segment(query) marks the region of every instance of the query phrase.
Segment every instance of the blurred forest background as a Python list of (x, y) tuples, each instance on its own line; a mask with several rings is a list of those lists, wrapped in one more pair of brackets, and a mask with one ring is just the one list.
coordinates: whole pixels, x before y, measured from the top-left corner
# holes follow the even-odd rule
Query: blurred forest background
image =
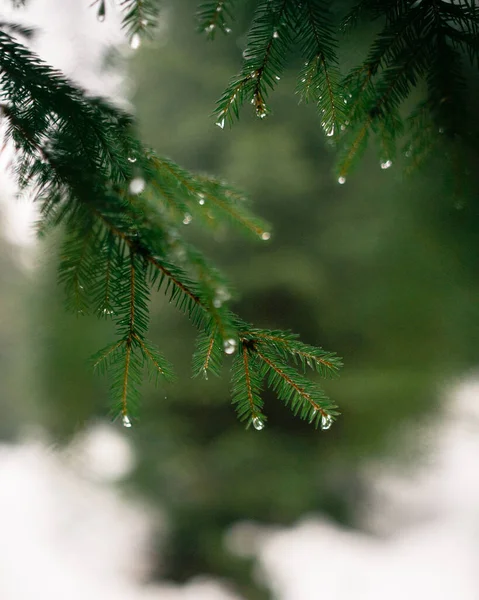
[[(137, 453), (137, 466), (126, 486), (141, 492), (150, 502), (165, 509), (168, 520), (167, 541), (161, 543), (156, 568), (156, 576), (184, 580), (201, 572), (223, 576), (250, 600), (269, 597), (253, 577), (251, 562), (226, 551), (223, 538), (230, 525), (242, 520), (289, 525), (306, 513), (322, 513), (352, 528), (364, 495), (359, 469), (366, 459), (389, 455), (412, 464), (422, 459), (422, 440), (403, 448), (400, 433), (408, 424), (438, 410), (441, 387), (451, 379), (477, 366), (479, 341), (479, 222), (477, 173), (462, 165), (450, 172), (445, 155), (438, 153), (416, 174), (406, 178), (399, 159), (388, 169), (380, 169), (380, 158), (372, 147), (356, 172), (341, 186), (334, 177), (334, 149), (322, 135), (314, 107), (298, 105), (294, 92), (297, 62), (287, 71), (271, 101), (274, 115), (259, 121), (246, 108), (239, 123), (232, 130), (217, 128), (209, 114), (231, 75), (238, 69), (253, 2), (246, 1), (230, 35), (210, 42), (194, 32), (195, 0), (170, 4), (157, 42), (140, 48), (130, 62), (131, 94), (144, 142), (188, 168), (223, 177), (252, 195), (256, 212), (273, 224), (269, 242), (251, 242), (228, 230), (207, 239), (193, 221), (188, 232), (225, 271), (238, 291), (234, 309), (258, 326), (293, 329), (306, 341), (343, 355), (345, 366), (340, 378), (327, 384), (327, 390), (341, 408), (342, 416), (330, 431), (321, 432), (296, 419), (273, 397), (266, 397), (267, 427), (261, 432), (243, 429), (230, 403), (227, 379), (192, 380), (190, 364), (195, 334), (190, 324), (161, 297), (156, 298), (151, 336), (177, 368), (179, 382), (157, 389), (146, 383), (140, 419), (129, 432)], [(11, 439), (25, 421), (41, 423), (57, 442), (65, 442), (90, 423), (104, 418), (108, 410), (107, 382), (91, 374), (87, 358), (110, 337), (110, 324), (66, 315), (56, 286), (55, 239), (38, 247), (40, 267), (34, 273), (22, 274), (10, 259), (6, 245), (1, 254), (2, 269), (0, 370), (4, 386), (1, 429), (4, 439)], [(343, 47), (344, 66), (353, 66), (366, 49), (372, 30), (367, 27), (347, 39)]]

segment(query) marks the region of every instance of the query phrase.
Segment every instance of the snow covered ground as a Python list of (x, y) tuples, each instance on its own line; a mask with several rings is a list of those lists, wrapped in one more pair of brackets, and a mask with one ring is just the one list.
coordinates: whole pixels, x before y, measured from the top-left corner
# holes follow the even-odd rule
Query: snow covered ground
[[(292, 528), (271, 530), (254, 523), (239, 523), (225, 537), (226, 548), (257, 557), (257, 575), (267, 583), (278, 600), (351, 600), (447, 599), (476, 600), (479, 596), (479, 579), (476, 566), (479, 558), (479, 471), (476, 463), (479, 456), (479, 380), (462, 384), (451, 396), (450, 415), (427, 431), (420, 427), (411, 435), (428, 435), (430, 459), (410, 475), (394, 473), (392, 465), (370, 466), (365, 474), (371, 486), (371, 501), (363, 512), (362, 523), (368, 533), (345, 530), (321, 518), (308, 516)], [(152, 522), (161, 523), (161, 517), (137, 498), (126, 496), (118, 484), (134, 467), (135, 457), (126, 432), (110, 424), (99, 424), (77, 438), (68, 449), (60, 451), (39, 440), (0, 447), (0, 512), (2, 516), (2, 543), (0, 547), (0, 597), (4, 600), (28, 600), (32, 598), (85, 600), (238, 600), (237, 596), (213, 580), (200, 578), (183, 585), (145, 585), (150, 567)]]

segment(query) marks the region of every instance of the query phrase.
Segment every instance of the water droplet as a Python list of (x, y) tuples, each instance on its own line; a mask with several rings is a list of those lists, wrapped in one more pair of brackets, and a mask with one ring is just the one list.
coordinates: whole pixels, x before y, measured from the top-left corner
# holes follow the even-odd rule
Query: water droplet
[(279, 77), (281, 76), (275, 75), (275, 79), (278, 81), (280, 81), (281, 78)]
[(220, 5), (219, 4), (216, 8), (216, 12), (221, 12), (222, 10), (222, 6)]
[(205, 203), (204, 194), (202, 193), (198, 193), (199, 201), (198, 201), (200, 205), (204, 205)]
[(411, 151), (409, 150), (408, 149), (405, 153), (405, 156), (408, 158), (410, 158), (412, 155)]
[(261, 239), (265, 241), (269, 240), (271, 237), (271, 233), (269, 232), (263, 232), (261, 235)]
[(184, 225), (188, 225), (192, 221), (192, 217), (191, 214), (187, 213), (185, 213), (185, 215), (183, 219), (183, 223)]
[(230, 338), (225, 340), (223, 345), (225, 354), (229, 355), (233, 354), (236, 350), (237, 346), (237, 342), (234, 338)]
[(147, 27), (149, 22), (148, 21), (147, 19), (142, 19), (140, 22), (143, 27)]
[(132, 426), (132, 424), (128, 416), (129, 415), (124, 414), (122, 418), (122, 422), (123, 426), (127, 428), (131, 428)]
[(138, 50), (138, 49), (141, 45), (141, 38), (136, 32), (132, 37), (130, 41), (130, 48), (133, 50)]
[(322, 430), (326, 430), (330, 428), (333, 422), (333, 420), (331, 416), (329, 415), (323, 414), (321, 418), (321, 428)]
[(393, 164), (391, 160), (387, 160), (380, 163), (381, 170), (382, 169), (384, 170), (390, 168), (392, 165)]
[(131, 163), (135, 163), (137, 160), (137, 158), (133, 157), (128, 157), (128, 161)]
[(205, 380), (208, 380), (208, 374), (207, 369), (204, 368), (203, 371), (203, 376)]
[(442, 134), (444, 133), (445, 129), (442, 127), (441, 126), (438, 130), (439, 133)]
[(97, 16), (97, 20), (102, 23), (103, 22), (105, 21), (105, 14), (99, 12)]
[(335, 132), (334, 124), (326, 133), (326, 134), (328, 137), (332, 137), (334, 134), (334, 130)]
[(220, 287), (215, 291), (215, 296), (213, 302), (213, 306), (216, 308), (220, 308), (223, 304), (224, 302), (228, 301), (231, 297), (231, 296), (228, 290), (224, 287)]
[(225, 119), (223, 118), (216, 122), (216, 125), (222, 129), (224, 129), (225, 123)]
[(345, 184), (346, 180), (347, 179), (343, 176), (340, 176), (338, 179), (338, 183), (342, 185), (343, 184)]
[(111, 315), (115, 314), (115, 311), (112, 309), (104, 308), (102, 312), (103, 312), (104, 315)]
[(232, 33), (231, 32), (231, 28), (226, 27), (224, 30), (226, 34)]
[(278, 31), (274, 31), (273, 36), (273, 38), (277, 39), (279, 38), (279, 34)]
[(265, 425), (263, 421), (258, 417), (254, 417), (252, 421), (253, 426), (256, 430), (260, 431), (260, 430), (264, 429)]
[(215, 30), (215, 26), (214, 24), (210, 24), (205, 28), (205, 32), (207, 33), (211, 33)]
[(135, 177), (130, 183), (129, 188), (129, 192), (132, 194), (137, 195), (141, 193), (145, 188), (145, 181), (143, 178), (139, 177)]

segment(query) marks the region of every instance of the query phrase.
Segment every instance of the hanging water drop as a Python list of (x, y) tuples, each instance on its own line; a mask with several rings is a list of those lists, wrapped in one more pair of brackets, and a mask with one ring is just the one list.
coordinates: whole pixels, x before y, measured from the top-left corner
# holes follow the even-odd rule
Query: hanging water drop
[(139, 48), (141, 44), (141, 39), (138, 33), (135, 33), (131, 38), (130, 43), (130, 47), (134, 50), (135, 50)]
[(208, 373), (206, 368), (203, 368), (203, 373), (202, 373), (205, 380), (208, 380)]
[(392, 162), (391, 160), (387, 160), (380, 163), (381, 170), (382, 169), (387, 169), (391, 167), (393, 163)]
[(237, 346), (237, 342), (234, 338), (230, 338), (225, 340), (223, 345), (225, 354), (230, 355), (232, 355), (236, 350)]
[(147, 19), (142, 19), (140, 22), (143, 27), (147, 27), (149, 23)]
[(278, 39), (280, 37), (278, 31), (274, 31), (273, 36), (273, 38)]
[(192, 218), (191, 214), (187, 213), (185, 213), (183, 220), (183, 224), (186, 225), (187, 225), (192, 222)]
[(322, 430), (326, 430), (330, 428), (333, 422), (333, 420), (331, 416), (329, 415), (323, 414), (321, 418), (321, 428)]
[(216, 122), (216, 125), (222, 129), (224, 129), (225, 121), (225, 119), (224, 118), (220, 119), (220, 120)]
[(275, 79), (278, 81), (280, 81), (281, 78), (279, 77), (281, 76), (275, 75)]
[(214, 31), (215, 27), (215, 25), (214, 24), (210, 24), (205, 28), (205, 32), (208, 33), (212, 33)]
[(328, 137), (332, 137), (334, 134), (335, 128), (334, 130), (334, 125), (332, 125), (332, 126), (326, 133), (326, 134)]
[(347, 179), (343, 176), (340, 176), (338, 179), (338, 183), (342, 185), (345, 184), (346, 180)]
[(137, 160), (137, 158), (133, 157), (128, 157), (127, 161), (128, 160), (131, 163), (135, 163)]
[(198, 193), (198, 197), (199, 197), (198, 203), (201, 205), (204, 205), (205, 203), (204, 194), (202, 193)]
[(216, 12), (221, 12), (222, 10), (222, 6), (220, 5), (219, 4), (216, 8)]
[(129, 192), (132, 194), (137, 195), (141, 193), (145, 188), (145, 181), (143, 178), (139, 177), (135, 177), (130, 183), (129, 188)]
[(122, 418), (122, 422), (123, 426), (127, 428), (131, 428), (132, 426), (132, 424), (127, 414), (124, 414)]
[(259, 431), (263, 429), (264, 429), (265, 425), (263, 421), (258, 417), (254, 417), (252, 420), (253, 427), (257, 430)]
[(231, 28), (226, 27), (224, 30), (225, 33), (227, 34), (231, 33)]
[(105, 5), (105, 0), (101, 0), (97, 15), (97, 19), (99, 22), (103, 22), (105, 19), (106, 10)]
[(261, 239), (265, 241), (266, 242), (270, 239), (271, 235), (272, 234), (268, 231), (263, 231), (263, 233), (261, 235)]

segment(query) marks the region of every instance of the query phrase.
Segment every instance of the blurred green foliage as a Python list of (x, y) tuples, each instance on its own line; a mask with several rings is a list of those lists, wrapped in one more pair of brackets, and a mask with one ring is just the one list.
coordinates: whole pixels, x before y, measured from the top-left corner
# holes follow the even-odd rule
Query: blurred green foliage
[[(191, 222), (189, 233), (226, 271), (239, 292), (236, 307), (242, 316), (261, 327), (290, 328), (300, 333), (304, 341), (334, 350), (344, 357), (345, 366), (341, 378), (325, 386), (344, 413), (332, 429), (321, 433), (292, 418), (287, 408), (270, 396), (266, 397), (267, 428), (260, 432), (243, 429), (230, 406), (226, 379), (192, 380), (190, 366), (194, 331), (162, 296), (155, 300), (151, 337), (161, 347), (164, 342), (181, 378), (178, 383), (157, 389), (146, 386), (140, 422), (130, 431), (140, 460), (130, 483), (170, 514), (170, 531), (165, 553), (158, 564), (158, 575), (180, 579), (206, 572), (229, 577), (248, 598), (261, 598), (264, 594), (252, 579), (248, 562), (229, 555), (222, 542), (226, 527), (241, 519), (290, 524), (306, 512), (321, 511), (350, 526), (363, 493), (357, 467), (365, 460), (387, 452), (401, 455), (395, 434), (408, 420), (418, 419), (438, 406), (438, 392), (446, 380), (476, 365), (479, 336), (478, 270), (479, 226), (477, 174), (461, 166), (457, 175), (448, 173), (443, 156), (437, 155), (415, 178), (404, 178), (399, 164), (381, 171), (377, 157), (370, 151), (357, 173), (340, 187), (333, 176), (334, 149), (322, 138), (314, 107), (298, 106), (293, 97), (295, 76), (286, 74), (271, 101), (274, 115), (262, 121), (246, 114), (233, 130), (220, 130), (208, 116), (230, 75), (238, 68), (244, 41), (242, 21), (236, 22), (232, 33), (211, 43), (194, 34), (194, 0), (172, 6), (158, 44), (145, 48), (134, 57), (130, 71), (143, 141), (189, 168), (221, 176), (246, 190), (255, 200), (256, 211), (274, 225), (272, 240), (255, 244), (226, 231), (206, 240)], [(35, 377), (43, 391), (37, 417), (58, 439), (65, 439), (92, 419), (104, 417), (108, 406), (106, 383), (89, 372), (86, 358), (107, 339), (109, 326), (63, 314), (53, 276), (45, 274), (42, 293), (36, 293), (33, 335), (39, 355)], [(350, 41), (343, 60), (359, 49)]]

